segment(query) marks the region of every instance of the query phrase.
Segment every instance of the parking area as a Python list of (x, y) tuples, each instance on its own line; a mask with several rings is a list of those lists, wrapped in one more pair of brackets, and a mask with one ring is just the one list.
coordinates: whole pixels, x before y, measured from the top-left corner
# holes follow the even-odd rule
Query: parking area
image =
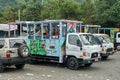
[(117, 52), (114, 53), (116, 54), (109, 56), (110, 57), (106, 60), (94, 63), (92, 66), (87, 68), (88, 67), (81, 67), (77, 70), (73, 70), (67, 69), (64, 65), (55, 63), (43, 63), (33, 64), (35, 65), (31, 64), (26, 64), (24, 68), (25, 69), (19, 70), (17, 69), (13, 66), (9, 67), (11, 68), (6, 68), (4, 72), (5, 73), (0, 73), (0, 80), (119, 80), (120, 76), (119, 77), (120, 73), (120, 53), (119, 51)]

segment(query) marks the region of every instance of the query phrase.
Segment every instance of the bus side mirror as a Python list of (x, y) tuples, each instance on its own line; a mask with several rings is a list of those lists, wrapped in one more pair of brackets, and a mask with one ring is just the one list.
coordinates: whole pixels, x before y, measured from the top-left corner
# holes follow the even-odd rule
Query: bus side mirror
[(82, 45), (80, 41), (81, 40), (77, 40), (77, 46), (81, 47), (80, 48), (81, 51), (82, 49)]

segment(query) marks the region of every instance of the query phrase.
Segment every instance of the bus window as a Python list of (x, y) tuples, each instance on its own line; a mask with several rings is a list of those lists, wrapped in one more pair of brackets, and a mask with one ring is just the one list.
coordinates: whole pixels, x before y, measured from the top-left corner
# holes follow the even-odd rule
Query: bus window
[(29, 24), (28, 27), (28, 32), (29, 36), (35, 35), (34, 34), (34, 24)]
[(27, 25), (23, 24), (22, 25), (22, 29), (21, 27), (22, 35), (23, 36), (27, 36)]
[(0, 38), (4, 38), (10, 36), (8, 34), (10, 33), (7, 31), (0, 30)]
[(52, 38), (59, 38), (60, 35), (59, 31), (60, 33), (59, 28), (59, 23), (52, 23), (52, 25), (51, 30), (52, 28), (51, 33)]
[(64, 23), (62, 25), (62, 37), (65, 37), (67, 32), (67, 25), (68, 24)]
[(120, 38), (120, 34), (118, 34), (118, 38)]
[(76, 24), (76, 32), (78, 32), (79, 34), (80, 30), (80, 24)]
[(13, 30), (11, 31), (10, 32), (10, 37), (14, 37), (15, 36), (14, 33), (16, 31)]
[(35, 31), (35, 36), (41, 36), (41, 25), (40, 24), (36, 24)]
[(20, 24), (18, 24), (17, 27), (16, 32), (16, 36), (20, 36)]
[(49, 38), (50, 25), (45, 23), (44, 25), (43, 23), (43, 38)]

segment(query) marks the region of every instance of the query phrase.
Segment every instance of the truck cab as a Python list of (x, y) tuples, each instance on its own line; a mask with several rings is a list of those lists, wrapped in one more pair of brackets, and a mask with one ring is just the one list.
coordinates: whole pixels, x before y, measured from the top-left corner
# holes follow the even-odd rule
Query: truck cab
[(98, 42), (101, 46), (101, 48), (100, 53), (102, 54), (100, 54), (102, 59), (103, 59), (103, 60), (108, 58), (108, 56), (113, 54), (114, 52), (114, 45), (112, 41), (108, 35), (106, 34), (93, 34), (96, 38)]
[(81, 65), (87, 66), (87, 67), (91, 65), (93, 62), (94, 61), (98, 61), (100, 57), (100, 54), (99, 47), (100, 49), (99, 45), (98, 45), (96, 40), (92, 34), (86, 33), (70, 33), (67, 35), (66, 42), (66, 55), (67, 67), (71, 69), (74, 69)]

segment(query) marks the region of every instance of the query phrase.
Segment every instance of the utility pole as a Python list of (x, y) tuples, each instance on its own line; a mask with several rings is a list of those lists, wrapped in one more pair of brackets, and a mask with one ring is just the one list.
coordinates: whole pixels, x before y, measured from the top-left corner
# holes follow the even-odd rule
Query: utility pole
[(20, 22), (20, 8), (18, 11), (18, 19)]

